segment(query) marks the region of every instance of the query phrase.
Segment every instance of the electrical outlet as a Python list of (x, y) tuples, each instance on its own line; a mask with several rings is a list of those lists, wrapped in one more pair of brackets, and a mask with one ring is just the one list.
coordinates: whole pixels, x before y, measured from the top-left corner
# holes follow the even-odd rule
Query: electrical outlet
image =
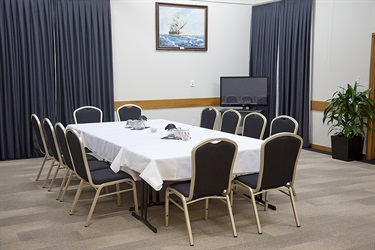
[(191, 80), (190, 82), (190, 86), (193, 87), (195, 87), (195, 80)]
[(355, 82), (356, 81), (358, 83), (360, 83), (360, 76), (358, 75), (357, 74)]

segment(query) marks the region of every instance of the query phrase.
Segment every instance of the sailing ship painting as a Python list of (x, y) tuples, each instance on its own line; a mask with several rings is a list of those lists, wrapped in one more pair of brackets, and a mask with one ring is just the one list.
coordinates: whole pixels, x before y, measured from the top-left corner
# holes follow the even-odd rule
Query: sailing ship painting
[(178, 50), (207, 50), (207, 6), (195, 6), (175, 4), (167, 4), (157, 3), (156, 8), (157, 6), (157, 49)]
[(169, 34), (173, 35), (177, 35), (182, 34), (182, 30), (185, 26), (188, 23), (185, 21), (181, 21), (179, 12), (177, 13), (175, 17), (172, 19), (172, 23), (170, 27)]

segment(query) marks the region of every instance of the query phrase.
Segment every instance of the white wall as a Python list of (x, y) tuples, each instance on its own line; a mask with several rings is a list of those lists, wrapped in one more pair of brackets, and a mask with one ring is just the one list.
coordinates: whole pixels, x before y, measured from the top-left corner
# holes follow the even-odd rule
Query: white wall
[[(138, 1), (134, 0), (111, 0), (112, 14), (115, 93), (115, 101), (207, 97), (219, 97), (219, 77), (225, 75), (248, 75), (251, 5), (214, 3), (202, 1), (167, 1), (171, 3), (200, 4), (208, 6), (208, 52), (189, 52), (155, 51), (155, 1), (151, 0)], [(371, 37), (371, 33), (375, 31), (375, 0), (315, 0), (313, 35), (313, 54), (311, 99), (321, 101), (329, 99), (338, 86), (344, 86), (348, 83), (354, 83), (356, 76), (360, 76), (360, 83), (368, 88)], [(163, 118), (198, 125), (201, 108), (184, 108), (178, 109), (145, 110), (145, 115), (151, 118)], [(330, 147), (330, 140), (328, 134), (328, 126), (322, 124), (322, 112), (314, 111), (311, 114), (310, 143), (318, 145)], [(196, 80), (196, 87), (190, 88), (190, 80)]]
[[(316, 0), (313, 46), (312, 94), (312, 100), (325, 101), (330, 98), (335, 91), (340, 89), (338, 86), (345, 87), (348, 83), (353, 84), (356, 80), (356, 76), (360, 76), (360, 84), (368, 88), (369, 84), (370, 55), (371, 49), (371, 40), (372, 34), (375, 30), (375, 0)], [(323, 112), (313, 111), (311, 115), (311, 137), (310, 142), (313, 144), (330, 147), (331, 145), (328, 133), (328, 126), (322, 124), (322, 118)]]
[[(194, 1), (168, 1), (168, 3), (175, 3), (208, 6), (208, 52), (184, 51), (162, 51), (156, 50), (155, 19), (155, 1), (151, 0), (144, 1), (118, 0), (111, 0), (114, 68), (115, 101), (165, 99), (219, 97), (219, 82), (220, 76), (243, 75), (248, 75), (249, 45), (251, 5), (244, 5), (213, 3)], [(162, 117), (184, 122), (198, 124), (201, 107), (191, 109), (146, 110), (145, 114), (151, 118)], [(190, 87), (190, 80), (195, 80), (195, 87)]]

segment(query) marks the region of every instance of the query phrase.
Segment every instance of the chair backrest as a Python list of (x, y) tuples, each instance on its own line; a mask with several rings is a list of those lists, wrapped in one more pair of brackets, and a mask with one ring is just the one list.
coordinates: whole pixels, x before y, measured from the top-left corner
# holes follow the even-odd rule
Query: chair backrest
[(73, 112), (74, 120), (76, 124), (83, 123), (91, 123), (102, 122), (103, 117), (102, 110), (96, 107), (92, 106), (83, 106), (79, 108), (78, 108)]
[(57, 141), (59, 145), (61, 152), (62, 160), (64, 165), (69, 167), (72, 170), (74, 170), (73, 164), (71, 158), (68, 146), (66, 139), (66, 134), (65, 136), (66, 131), (65, 127), (59, 122), (55, 124), (55, 130)]
[(84, 145), (82, 140), (78, 133), (73, 129), (69, 128), (67, 128), (66, 133), (67, 145), (68, 143), (69, 150), (73, 164), (74, 169), (76, 174), (82, 179), (83, 179), (88, 182), (90, 177), (90, 181), (91, 180), (91, 176), (89, 177), (90, 173), (87, 166), (87, 160)]
[(207, 107), (202, 110), (201, 115), (200, 127), (209, 129), (213, 129), (215, 125), (219, 115), (219, 113), (217, 109), (213, 107)]
[(218, 195), (222, 193), (227, 193), (231, 191), (232, 172), (238, 148), (237, 144), (232, 140), (224, 138), (215, 138), (206, 140), (195, 146), (192, 151), (192, 176), (189, 196), (189, 200), (200, 197)]
[(276, 117), (271, 121), (270, 128), (270, 136), (281, 132), (287, 132), (294, 133), (296, 134), (298, 130), (298, 122), (292, 117), (285, 115), (281, 115)]
[(37, 138), (38, 143), (39, 147), (40, 150), (43, 155), (49, 155), (48, 149), (46, 143), (42, 126), (38, 116), (36, 114), (32, 114), (31, 117), (31, 121), (33, 129)]
[(237, 134), (238, 129), (240, 124), (241, 118), (241, 116), (239, 112), (235, 110), (231, 109), (225, 111), (222, 116), (221, 127), (220, 131), (235, 134)]
[(140, 117), (142, 113), (142, 109), (140, 106), (133, 104), (126, 104), (124, 105), (123, 105), (116, 110), (116, 113), (118, 121), (136, 120)]
[(248, 114), (244, 117), (243, 124), (243, 128), (242, 135), (245, 136), (258, 139), (263, 139), (264, 134), (267, 123), (267, 119), (266, 118), (263, 114), (257, 112), (253, 112)]
[(55, 131), (53, 126), (51, 122), (48, 118), (44, 118), (43, 123), (47, 139), (47, 143), (46, 143), (52, 153), (52, 155), (56, 161), (60, 162), (61, 163), (62, 161), (59, 147), (57, 141)]
[(269, 137), (264, 141), (261, 147), (261, 163), (256, 190), (278, 188), (287, 185), (288, 182), (293, 186), (297, 164), (302, 146), (303, 142), (301, 137), (293, 133), (283, 132), (284, 133), (279, 133)]

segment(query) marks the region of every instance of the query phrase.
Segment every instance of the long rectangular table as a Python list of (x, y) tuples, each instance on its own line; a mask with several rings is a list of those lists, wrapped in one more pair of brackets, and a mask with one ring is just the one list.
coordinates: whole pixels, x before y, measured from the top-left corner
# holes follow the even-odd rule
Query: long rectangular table
[[(144, 180), (157, 191), (161, 189), (163, 185), (163, 181), (180, 180), (191, 178), (191, 152), (193, 147), (205, 139), (222, 137), (234, 140), (238, 145), (238, 151), (233, 171), (233, 175), (259, 171), (260, 162), (260, 147), (263, 140), (259, 140), (207, 129), (162, 119), (155, 119), (146, 122), (146, 126), (158, 129), (156, 133), (151, 133), (150, 129), (138, 130), (132, 130), (126, 127), (126, 122), (86, 123), (88, 124), (74, 124), (67, 126), (76, 130), (82, 138), (86, 147), (100, 157), (112, 163), (111, 167), (114, 172), (122, 170), (130, 173), (136, 179), (140, 177)], [(165, 139), (160, 138), (167, 136), (166, 125), (171, 123), (178, 127), (189, 131), (191, 137), (189, 141)]]
[[(152, 231), (156, 233), (157, 229), (151, 225), (147, 219), (147, 212), (149, 192), (151, 187), (157, 191), (162, 189), (164, 181), (184, 180), (191, 178), (191, 152), (194, 146), (207, 139), (212, 138), (228, 138), (236, 142), (238, 146), (238, 150), (233, 170), (233, 175), (255, 172), (259, 172), (260, 162), (260, 148), (263, 140), (259, 140), (214, 130), (207, 129), (162, 119), (156, 119), (145, 122), (148, 128), (141, 130), (133, 130), (127, 127), (125, 122), (117, 122), (74, 124), (68, 125), (68, 128), (72, 128), (76, 130), (82, 138), (86, 147), (94, 153), (105, 160), (111, 162), (111, 167), (114, 172), (124, 171), (132, 175), (135, 180), (142, 179), (142, 194), (141, 217), (133, 212), (132, 215), (147, 225)], [(165, 128), (168, 124), (173, 124), (177, 127), (189, 131), (191, 137), (188, 141), (168, 139), (161, 139), (167, 135)], [(153, 134), (149, 128), (157, 128), (157, 132)]]

